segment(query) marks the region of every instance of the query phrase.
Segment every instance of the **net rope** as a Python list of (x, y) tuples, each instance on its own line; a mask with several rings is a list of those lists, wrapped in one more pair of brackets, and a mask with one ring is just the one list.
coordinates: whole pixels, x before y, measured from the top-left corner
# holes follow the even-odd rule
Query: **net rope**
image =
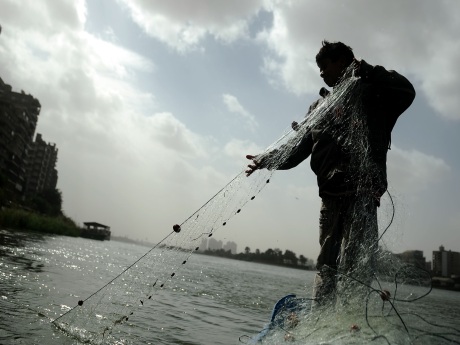
[[(370, 156), (368, 128), (361, 101), (364, 90), (358, 78), (353, 77), (351, 69), (345, 79), (317, 105), (295, 130), (289, 130), (257, 157), (270, 169), (259, 169), (249, 177), (242, 171), (187, 219), (178, 225), (157, 244), (111, 280), (54, 320), (53, 324), (62, 331), (84, 343), (99, 344), (140, 343), (133, 329), (142, 325), (133, 324), (132, 318), (142, 319), (142, 305), (160, 300), (164, 289), (168, 288), (179, 271), (186, 268), (188, 260), (200, 247), (203, 240), (212, 236), (235, 216), (268, 185), (273, 174), (294, 152), (308, 131), (315, 127), (323, 127), (351, 157), (350, 167), (358, 190), (366, 190), (382, 177)], [(428, 272), (402, 262), (386, 248), (384, 235), (393, 221), (394, 211), (393, 200), (388, 193), (387, 204), (391, 203), (389, 220), (384, 227), (369, 223), (368, 209), (371, 199), (362, 198), (350, 209), (349, 226), (351, 233), (361, 233), (359, 237), (350, 239), (350, 251), (353, 255), (353, 260), (343, 257), (339, 266), (329, 272), (339, 279), (335, 298), (311, 308), (312, 301), (310, 297), (298, 299), (299, 311), (291, 318), (289, 309), (278, 314), (279, 321), (262, 343), (277, 344), (286, 341), (302, 344), (342, 344), (346, 343), (361, 344), (428, 344), (432, 341), (442, 344), (459, 344), (460, 329), (450, 324), (443, 325), (430, 321), (429, 314), (413, 306), (431, 292), (431, 278)], [(241, 342), (251, 344), (251, 337), (240, 337)], [(377, 226), (384, 229), (378, 236)], [(332, 325), (347, 325), (342, 327), (329, 327)], [(311, 296), (311, 291), (306, 291), (306, 295)]]

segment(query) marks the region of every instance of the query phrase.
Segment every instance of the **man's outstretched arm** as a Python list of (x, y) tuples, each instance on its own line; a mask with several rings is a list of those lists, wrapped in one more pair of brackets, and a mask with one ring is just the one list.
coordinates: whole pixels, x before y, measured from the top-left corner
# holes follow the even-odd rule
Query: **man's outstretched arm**
[(263, 154), (257, 155), (249, 154), (245, 157), (253, 162), (247, 165), (246, 176), (250, 176), (254, 171), (265, 168), (270, 170), (274, 169), (279, 170), (287, 170), (296, 166), (309, 157), (312, 151), (313, 142), (312, 137), (310, 132), (307, 132), (297, 144), (292, 146), (285, 144), (279, 148)]

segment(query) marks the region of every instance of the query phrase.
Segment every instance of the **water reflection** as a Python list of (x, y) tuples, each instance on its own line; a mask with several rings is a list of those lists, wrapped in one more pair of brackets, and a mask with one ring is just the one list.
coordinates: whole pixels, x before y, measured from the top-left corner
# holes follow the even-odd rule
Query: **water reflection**
[(12, 232), (5, 230), (0, 230), (0, 256), (2, 259), (2, 265), (10, 264), (24, 270), (38, 273), (43, 271), (44, 264), (36, 259), (35, 256), (41, 256), (40, 251), (36, 250), (34, 246), (28, 246), (32, 243), (41, 243), (46, 241), (47, 236), (39, 233), (19, 231)]

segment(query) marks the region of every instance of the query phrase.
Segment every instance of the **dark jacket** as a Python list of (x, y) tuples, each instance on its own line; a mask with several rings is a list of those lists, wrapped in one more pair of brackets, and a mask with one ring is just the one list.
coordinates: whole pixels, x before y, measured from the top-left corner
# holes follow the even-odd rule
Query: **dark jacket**
[[(388, 71), (380, 66), (372, 66), (362, 60), (359, 71), (360, 81), (358, 85), (361, 91), (345, 96), (343, 108), (339, 105), (330, 111), (338, 113), (328, 116), (332, 121), (320, 121), (309, 129), (284, 161), (276, 169), (283, 170), (294, 167), (311, 155), (311, 167), (317, 176), (319, 195), (323, 197), (355, 194), (363, 191), (370, 192), (379, 198), (386, 190), (387, 186), (386, 163), (386, 157), (391, 141), (391, 132), (398, 118), (411, 104), (415, 97), (415, 91), (412, 85), (406, 78), (394, 71)], [(350, 104), (359, 102), (361, 108), (359, 112), (364, 121), (358, 120), (354, 116), (357, 108), (353, 108)], [(322, 100), (320, 99), (311, 105), (307, 118)], [(366, 123), (366, 130), (358, 130), (362, 122)], [(352, 138), (358, 134), (365, 138)], [(349, 126), (358, 126), (356, 130)], [(354, 97), (359, 97), (359, 99), (350, 99)]]

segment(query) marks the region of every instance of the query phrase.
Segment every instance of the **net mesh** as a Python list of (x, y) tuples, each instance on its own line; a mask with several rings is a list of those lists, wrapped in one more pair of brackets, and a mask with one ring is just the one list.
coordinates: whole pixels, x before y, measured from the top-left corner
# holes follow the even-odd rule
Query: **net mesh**
[[(190, 256), (201, 247), (201, 243), (241, 212), (245, 205), (254, 199), (270, 181), (272, 174), (287, 160), (313, 127), (322, 127), (351, 158), (349, 169), (353, 172), (352, 177), (358, 190), (365, 190), (382, 179), (381, 172), (370, 157), (369, 132), (361, 101), (364, 90), (358, 79), (352, 76), (345, 79), (328, 95), (316, 107), (295, 129), (286, 133), (257, 158), (270, 168), (258, 170), (248, 178), (243, 171), (218, 192), (206, 203), (150, 250), (104, 286), (53, 321), (56, 327), (80, 341), (94, 344), (117, 343), (137, 343), (134, 327), (146, 327), (140, 322), (134, 323), (129, 320), (136, 316), (137, 320), (142, 320), (142, 306), (146, 303), (152, 303), (162, 297), (163, 289), (169, 286), (177, 273), (186, 267)], [(262, 343), (277, 344), (287, 341), (304, 344), (338, 344), (351, 343), (355, 344), (450, 343), (457, 343), (460, 332), (453, 324), (440, 325), (430, 321), (426, 310), (417, 307), (417, 302), (431, 292), (431, 277), (425, 270), (404, 263), (394, 256), (385, 246), (385, 231), (392, 221), (393, 202), (388, 195), (383, 198), (382, 208), (386, 214), (384, 225), (378, 224), (372, 212), (372, 196), (362, 197), (348, 209), (347, 226), (349, 230), (348, 250), (341, 254), (340, 266), (330, 268), (329, 274), (338, 281), (333, 298), (313, 304), (311, 298), (298, 299), (295, 313), (287, 309), (280, 312)], [(254, 343), (250, 336), (240, 342)]]

